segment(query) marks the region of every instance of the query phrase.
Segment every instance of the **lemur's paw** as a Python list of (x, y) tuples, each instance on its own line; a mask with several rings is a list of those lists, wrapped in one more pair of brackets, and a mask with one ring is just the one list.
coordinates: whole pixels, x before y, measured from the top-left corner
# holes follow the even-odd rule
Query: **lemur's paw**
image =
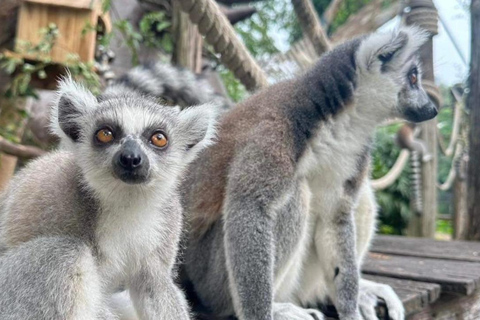
[(341, 320), (362, 320), (362, 316), (361, 316), (359, 311), (356, 311), (354, 314), (341, 316), (340, 314), (339, 319)]
[(369, 292), (360, 290), (358, 303), (361, 315), (363, 320), (378, 320), (378, 317), (377, 317), (375, 308), (378, 302), (378, 298), (373, 294)]
[(405, 313), (403, 305), (397, 295), (391, 287), (387, 285), (378, 283), (363, 279), (360, 280), (359, 301), (359, 307), (362, 315), (365, 320), (377, 320), (375, 309), (379, 297), (385, 301), (388, 311), (389, 318), (393, 320), (405, 320)]
[(273, 307), (274, 315), (274, 320), (324, 320), (323, 314), (319, 311), (315, 309), (306, 309), (302, 308), (290, 303), (275, 303)]

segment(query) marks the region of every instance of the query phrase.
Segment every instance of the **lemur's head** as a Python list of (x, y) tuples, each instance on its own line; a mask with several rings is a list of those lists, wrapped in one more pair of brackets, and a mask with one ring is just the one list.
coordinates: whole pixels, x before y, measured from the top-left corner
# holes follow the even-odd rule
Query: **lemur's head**
[(437, 114), (437, 110), (422, 87), (421, 82), (421, 69), (418, 51), (428, 38), (427, 33), (416, 27), (409, 27), (387, 33), (373, 33), (362, 40), (356, 53), (357, 73), (358, 77), (357, 82), (358, 86), (357, 97), (365, 105), (371, 104), (372, 112), (377, 112), (386, 117), (399, 117), (414, 122), (420, 122), (434, 118)]
[(58, 100), (52, 115), (53, 132), (60, 136), (63, 143), (69, 142), (68, 149), (75, 153), (88, 183), (97, 188), (105, 188), (109, 190), (116, 186), (147, 185), (153, 181), (176, 181), (177, 177), (198, 152), (211, 143), (215, 133), (216, 106), (207, 104), (182, 110), (177, 107), (159, 105), (155, 100), (131, 91), (113, 96), (112, 95), (96, 98), (87, 90), (68, 78), (60, 81)]

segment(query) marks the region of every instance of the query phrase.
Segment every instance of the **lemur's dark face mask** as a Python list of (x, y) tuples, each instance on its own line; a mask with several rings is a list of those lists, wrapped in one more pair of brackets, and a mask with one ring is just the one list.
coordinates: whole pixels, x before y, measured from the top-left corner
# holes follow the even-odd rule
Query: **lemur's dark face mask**
[(416, 67), (408, 72), (402, 89), (399, 93), (398, 100), (398, 108), (403, 118), (412, 122), (420, 122), (432, 119), (439, 113), (434, 103), (431, 101), (426, 92), (421, 85), (420, 80), (420, 75), (417, 74)]

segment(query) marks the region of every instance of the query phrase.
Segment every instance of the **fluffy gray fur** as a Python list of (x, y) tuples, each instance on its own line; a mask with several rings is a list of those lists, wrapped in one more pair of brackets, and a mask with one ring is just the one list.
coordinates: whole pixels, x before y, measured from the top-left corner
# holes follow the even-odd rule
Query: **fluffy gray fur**
[[(401, 117), (414, 121), (428, 120), (436, 115), (436, 109), (412, 74), (419, 74), (417, 51), (426, 38), (424, 33), (414, 28), (406, 28), (394, 33), (377, 33), (347, 42), (323, 56), (312, 70), (297, 79), (276, 84), (250, 98), (226, 114), (220, 122), (217, 142), (191, 164), (190, 173), (182, 187), (184, 208), (190, 224), (184, 263), (186, 279), (203, 308), (214, 314), (225, 316), (235, 315), (240, 319), (304, 319), (323, 318), (318, 312), (297, 307), (328, 298), (334, 303), (342, 320), (375, 319), (371, 312), (372, 303), (367, 302), (361, 312), (358, 301), (363, 286), (369, 295), (379, 288), (359, 280), (360, 265), (374, 229), (375, 203), (368, 179), (369, 151), (375, 126), (388, 118)], [(403, 317), (401, 305), (390, 304), (398, 313), (395, 319)], [(399, 301), (392, 292), (388, 292), (392, 301)], [(358, 245), (357, 237), (362, 239)]]
[[(182, 211), (177, 187), (186, 167), (200, 151), (211, 143), (215, 133), (214, 126), (217, 106), (205, 105), (183, 109), (159, 105), (153, 100), (131, 91), (108, 96), (99, 101), (89, 92), (69, 79), (65, 79), (60, 85), (58, 102), (53, 111), (53, 131), (62, 135), (62, 140), (69, 140), (70, 146), (67, 151), (54, 152), (30, 163), (16, 176), (0, 199), (0, 243), (7, 251), (0, 259), (0, 319), (115, 319), (108, 307), (109, 297), (121, 288), (128, 289), (138, 315), (142, 319), (190, 319), (189, 310), (183, 293), (174, 283), (175, 271), (174, 267), (182, 225)], [(107, 127), (113, 133), (113, 141), (103, 144), (95, 138), (99, 130)], [(168, 145), (161, 149), (153, 145), (150, 138), (160, 131), (168, 138)]]
[(225, 98), (215, 93), (213, 89), (205, 78), (194, 75), (191, 71), (160, 62), (150, 63), (138, 66), (132, 69), (115, 81), (106, 90), (104, 95), (116, 94), (125, 90), (134, 90), (155, 97), (160, 98), (174, 105), (178, 105), (182, 107), (187, 107), (212, 102), (212, 101), (226, 109), (230, 106), (229, 101)]

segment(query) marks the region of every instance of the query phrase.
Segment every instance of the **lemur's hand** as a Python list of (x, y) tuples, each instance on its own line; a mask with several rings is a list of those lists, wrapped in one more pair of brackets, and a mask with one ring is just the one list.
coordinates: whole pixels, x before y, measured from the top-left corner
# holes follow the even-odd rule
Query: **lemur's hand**
[(290, 303), (274, 303), (273, 307), (274, 315), (273, 320), (324, 320), (323, 314), (319, 311), (315, 309), (306, 309), (302, 308)]
[(402, 303), (396, 294), (390, 286), (363, 279), (360, 280), (359, 297), (359, 307), (364, 320), (378, 320), (375, 310), (375, 308), (378, 302), (378, 298), (382, 298), (385, 302), (387, 306), (389, 318), (393, 320), (405, 320), (405, 311)]

